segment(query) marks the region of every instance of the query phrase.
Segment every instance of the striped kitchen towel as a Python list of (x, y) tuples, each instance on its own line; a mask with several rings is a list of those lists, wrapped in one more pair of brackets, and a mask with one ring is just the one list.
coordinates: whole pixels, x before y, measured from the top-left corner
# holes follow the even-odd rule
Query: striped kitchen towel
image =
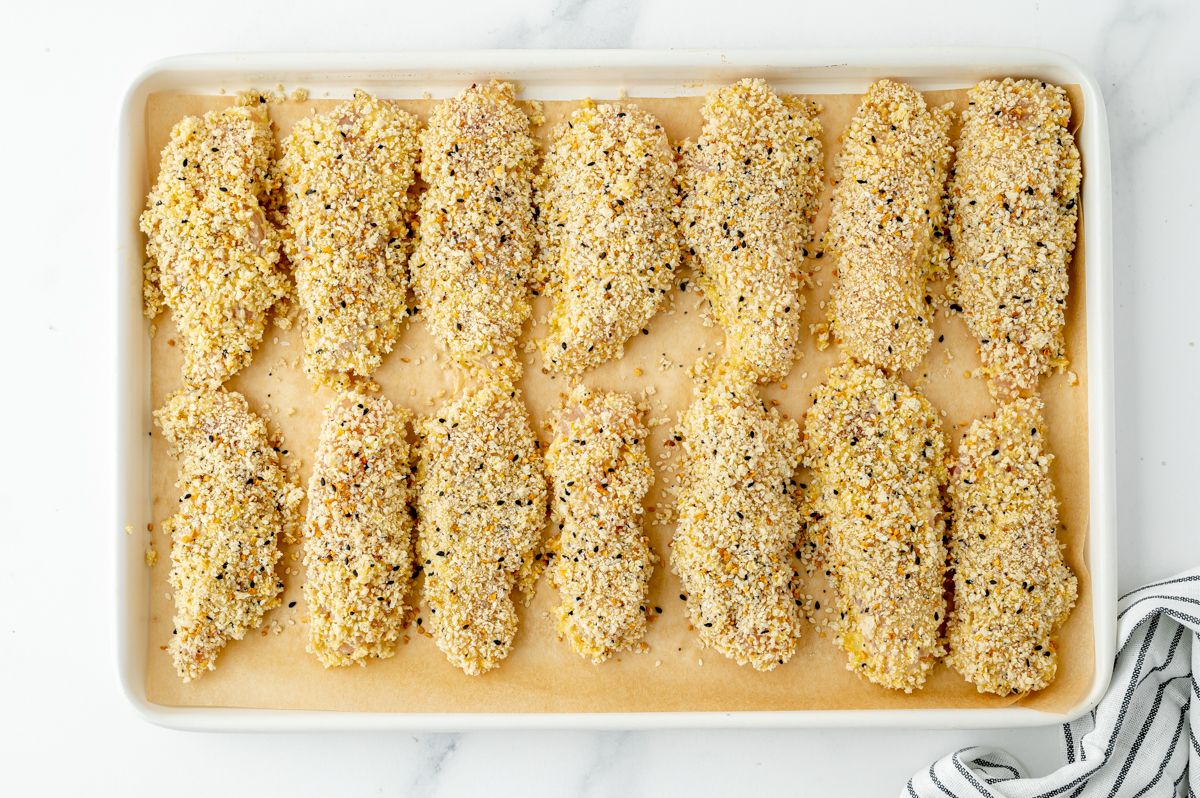
[(1066, 796), (1194, 796), (1189, 769), (1200, 764), (1200, 746), (1193, 732), (1191, 700), (1200, 694), (1196, 678), (1200, 648), (1195, 640), (1200, 631), (1200, 567), (1121, 596), (1118, 609), (1118, 651), (1112, 681), (1104, 697), (1092, 712), (1062, 727), (1065, 766), (1043, 778), (1027, 778), (1016, 760), (1001, 749), (975, 746), (954, 752), (911, 778), (902, 793), (902, 798), (1002, 796), (1012, 798)]

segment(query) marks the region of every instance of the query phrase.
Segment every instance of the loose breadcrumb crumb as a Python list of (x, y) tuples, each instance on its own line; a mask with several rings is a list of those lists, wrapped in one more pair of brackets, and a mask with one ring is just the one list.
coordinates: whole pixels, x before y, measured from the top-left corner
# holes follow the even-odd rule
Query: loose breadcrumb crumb
[(411, 498), (409, 455), (405, 427), (409, 412), (395, 407), (385, 398), (355, 394), (342, 395), (326, 408), (308, 492), (308, 506), (304, 564), (308, 572), (304, 592), (310, 611), (309, 650), (326, 666), (364, 664), (368, 658), (390, 658), (404, 623), (406, 596), (413, 574)]
[(1081, 173), (1080, 156), (1068, 127), (1072, 111), (1064, 89), (1040, 81), (1008, 79), (983, 82), (970, 89), (951, 187), (954, 285), (951, 294), (973, 334), (981, 341), (979, 351), (992, 395), (1004, 399), (1037, 389), (1038, 378), (1052, 367), (1066, 368), (1064, 329), (1069, 265), (1075, 243)]
[(984, 692), (1025, 694), (1048, 686), (1056, 676), (1057, 648), (1052, 636), (1066, 620), (1077, 598), (1077, 579), (1063, 560), (1055, 532), (1060, 518), (1048, 467), (1053, 457), (1045, 448), (1045, 423), (1041, 415), (1042, 401), (1035, 397), (1004, 404), (990, 417), (973, 422), (961, 445), (950, 488), (955, 515), (950, 551), (954, 577), (954, 607), (948, 626), (950, 653), (946, 661)]
[(167, 648), (184, 683), (200, 677), (207, 670), (214, 670), (217, 655), (229, 640), (241, 640), (247, 631), (262, 626), (265, 613), (277, 606), (284, 586), (274, 568), (280, 557), (278, 538), (290, 539), (299, 521), (297, 508), (304, 495), (300, 488), (289, 484), (279, 462), (279, 442), (273, 442), (262, 419), (253, 413), (241, 394), (221, 390), (185, 389), (175, 392), (154, 416), (181, 465), (177, 487), (182, 495), (178, 512), (164, 524), (164, 532), (173, 535), (169, 581), (175, 595), (174, 633)]
[(547, 490), (542, 458), (525, 409), (514, 388), (498, 380), (489, 380), (417, 425), (422, 455), (418, 469), (418, 564), (425, 569), (423, 600), (430, 607), (429, 632), (451, 662), (473, 676), (497, 667), (512, 648), (518, 621), (511, 593), (515, 585), (530, 597), (544, 560), (533, 557), (547, 513)]
[(920, 93), (905, 84), (884, 79), (870, 85), (846, 131), (835, 163), (836, 177), (825, 249), (834, 259), (840, 284), (827, 312), (833, 334), (846, 356), (894, 371), (907, 371), (919, 364), (934, 338), (929, 323), (933, 307), (925, 288), (929, 278), (944, 269), (949, 253), (943, 242), (946, 235), (943, 214), (948, 163), (953, 150), (949, 143), (952, 104), (929, 109)]
[(682, 226), (688, 253), (701, 275), (701, 284), (726, 332), (733, 357), (746, 365), (762, 383), (776, 380), (788, 373), (796, 356), (804, 298), (799, 291), (806, 244), (810, 243), (824, 171), (818, 105), (792, 96), (776, 94), (763, 80), (747, 80), (709, 93), (701, 110), (706, 123), (698, 143), (684, 142), (679, 146), (682, 169)]
[(405, 298), (408, 285), (406, 265), (414, 206), (407, 192), (414, 181), (419, 150), (417, 117), (359, 90), (353, 99), (337, 106), (330, 114), (301, 118), (286, 141), (278, 168), (282, 176), (285, 228), (284, 248), (295, 269), (297, 294), (306, 313), (304, 370), (313, 383), (347, 387), (354, 378), (368, 378), (396, 342), (407, 313)]
[(430, 332), (463, 366), (477, 365), (479, 357), (492, 354), (514, 359), (517, 338), (532, 309), (528, 297), (534, 239), (533, 175), (539, 151), (530, 131), (530, 120), (516, 104), (512, 84), (493, 81), (469, 89), (438, 105), (421, 137), (420, 175), (430, 185), (421, 197), (419, 239), (411, 263), (414, 290)]
[(262, 340), (268, 310), (288, 296), (288, 283), (279, 268), (280, 235), (267, 219), (263, 206), (275, 186), (269, 173), (274, 140), (266, 106), (234, 107), (199, 118), (186, 117), (173, 127), (170, 143), (163, 149), (158, 179), (148, 198), (139, 224), (147, 237), (147, 262), (143, 268), (145, 314), (153, 320), (165, 305), (171, 308), (184, 352), (183, 378), (187, 384), (215, 388), (251, 362), (254, 350)]
[(801, 621), (790, 560), (800, 522), (789, 492), (800, 457), (797, 421), (781, 421), (777, 410), (766, 411), (756, 392), (753, 378), (739, 369), (722, 367), (684, 414), (677, 431), (685, 450), (677, 488), (678, 525), (673, 542), (672, 568), (682, 579), (688, 613), (703, 642), (741, 664), (751, 663), (757, 670), (768, 671), (792, 658), (798, 641)]
[(930, 670), (944, 653), (939, 630), (945, 619), (944, 582), (946, 555), (939, 489), (947, 480), (947, 439), (940, 426), (938, 413), (923, 396), (881, 370), (847, 361), (827, 370), (827, 382), (814, 391), (814, 403), (805, 416), (806, 464), (815, 470), (804, 504), (809, 537), (819, 545), (837, 600), (839, 619), (830, 625), (836, 643), (849, 654), (847, 668), (880, 685), (909, 692), (922, 687)]
[(556, 434), (546, 455), (546, 467), (552, 482), (554, 516), (560, 531), (550, 549), (558, 557), (549, 573), (564, 601), (554, 610), (560, 634), (569, 640), (573, 650), (599, 664), (621, 650), (633, 648), (646, 632), (647, 595), (655, 558), (643, 529), (643, 498), (655, 480), (646, 449), (649, 432), (641, 423), (635, 400), (625, 393), (595, 392), (578, 385), (551, 423)]
[(622, 357), (625, 343), (656, 314), (672, 284), (679, 259), (676, 211), (678, 199), (673, 182), (676, 169), (666, 132), (654, 117), (631, 105), (598, 105), (586, 100), (565, 123), (555, 126), (551, 148), (544, 160), (538, 182), (538, 240), (541, 266), (548, 278), (547, 292), (554, 302), (547, 335), (538, 341), (547, 369), (578, 375), (608, 360)]

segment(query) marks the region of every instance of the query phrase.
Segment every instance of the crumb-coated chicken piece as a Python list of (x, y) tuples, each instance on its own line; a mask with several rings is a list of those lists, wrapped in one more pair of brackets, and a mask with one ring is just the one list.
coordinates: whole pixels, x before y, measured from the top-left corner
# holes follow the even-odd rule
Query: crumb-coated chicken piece
[(1008, 79), (1001, 81), (983, 81), (970, 90), (950, 188), (954, 280), (951, 297), (961, 307), (964, 320), (980, 344), (981, 374), (988, 377), (992, 396), (1005, 400), (1037, 391), (1039, 377), (1054, 367), (1067, 367), (1064, 333), (1070, 264), (1075, 245), (1082, 173), (1080, 156), (1069, 127), (1072, 107), (1064, 89), (1040, 81)]
[(937, 412), (923, 395), (879, 369), (846, 361), (827, 370), (827, 382), (814, 390), (814, 403), (805, 416), (806, 463), (814, 470), (802, 512), (809, 535), (819, 543), (836, 597), (838, 617), (834, 624), (834, 642), (848, 653), (847, 668), (877, 684), (907, 692), (921, 688), (943, 651), (940, 628), (947, 617), (943, 589), (946, 570), (945, 527), (939, 488), (946, 483), (948, 442)]
[(929, 279), (945, 272), (949, 253), (945, 245), (944, 209), (948, 163), (953, 150), (948, 139), (952, 105), (928, 108), (921, 94), (910, 86), (884, 79), (870, 85), (855, 115), (842, 135), (842, 146), (835, 161), (836, 179), (825, 246), (837, 269), (838, 289), (831, 296), (828, 314), (834, 339), (847, 357), (893, 371), (908, 371), (920, 363), (934, 339), (930, 323), (933, 307), (926, 290)]
[(367, 659), (392, 657), (405, 620), (405, 599), (414, 573), (409, 454), (405, 426), (410, 414), (382, 397), (352, 393), (339, 395), (325, 410), (309, 485), (304, 552), (306, 575), (304, 593), (309, 609), (309, 650), (326, 666), (365, 664)]
[(803, 620), (797, 600), (796, 573), (790, 562), (801, 522), (790, 494), (801, 454), (797, 421), (782, 419), (776, 410), (765, 410), (752, 375), (724, 364), (700, 389), (700, 395), (685, 413), (677, 429), (684, 451), (677, 489), (678, 520), (672, 551), (672, 567), (683, 583), (688, 614), (703, 643), (740, 663), (766, 672), (789, 660), (795, 652)]
[(553, 495), (553, 517), (559, 532), (549, 548), (557, 555), (549, 574), (563, 598), (554, 611), (560, 633), (566, 637), (573, 650), (597, 663), (637, 644), (647, 629), (647, 596), (655, 558), (643, 528), (643, 500), (654, 480), (647, 449), (648, 431), (641, 419), (636, 401), (626, 393), (593, 391), (577, 385), (553, 420), (554, 438), (545, 458)]
[(495, 82), (476, 85), (439, 104), (421, 135), (420, 175), (428, 185), (420, 200), (418, 242), (410, 264), (413, 287), (427, 328), (458, 363), (471, 368), (489, 355), (512, 360), (522, 326), (531, 313), (529, 294), (533, 275), (534, 225), (533, 180), (539, 153), (526, 113), (517, 105), (512, 84)]
[(170, 582), (175, 598), (174, 632), (166, 648), (185, 683), (215, 669), (217, 656), (229, 640), (241, 640), (248, 630), (261, 627), (265, 614), (279, 604), (283, 583), (275, 568), (281, 556), (278, 541), (291, 538), (299, 521), (298, 505), (304, 494), (298, 486), (288, 483), (277, 449), (264, 421), (252, 411), (240, 393), (192, 387), (174, 392), (153, 416), (180, 462), (178, 487), (181, 497), (177, 512), (163, 526), (172, 537)]
[(294, 268), (298, 298), (304, 311), (304, 373), (314, 385), (346, 386), (369, 378), (398, 338), (408, 312), (405, 300), (408, 284), (407, 265), (414, 205), (407, 192), (414, 182), (419, 151), (417, 118), (394, 105), (360, 91), (329, 113), (300, 118), (283, 145), (283, 155), (277, 167), (282, 183), (285, 226), (284, 249)]
[(948, 663), (984, 692), (1024, 694), (1044, 688), (1054, 680), (1057, 669), (1057, 648), (1053, 636), (1067, 619), (1078, 595), (1077, 579), (1064, 561), (1057, 535), (1059, 505), (1049, 471), (1053, 456), (1046, 449), (1046, 424), (1041, 415), (1042, 401), (1034, 396), (1003, 404), (992, 416), (973, 422), (962, 442), (950, 484), (955, 520), (949, 548), (954, 572), (954, 608), (948, 624), (949, 650)]
[(473, 676), (497, 667), (512, 649), (518, 622), (512, 591), (515, 586), (531, 598), (536, 578), (545, 560), (534, 558), (547, 514), (547, 491), (543, 459), (518, 392), (507, 380), (489, 380), (446, 406), (418, 426), (421, 459), (418, 468), (418, 563), (424, 570), (423, 602), (430, 608), (427, 629), (450, 662)]
[(546, 292), (553, 302), (547, 335), (538, 341), (546, 368), (575, 376), (623, 354), (625, 344), (657, 313), (674, 281), (679, 255), (674, 157), (664, 129), (653, 116), (630, 104), (615, 105), (584, 102), (565, 123), (556, 126), (538, 181), (538, 233), (541, 267), (547, 278)]
[(796, 358), (804, 299), (801, 288), (805, 249), (810, 242), (824, 171), (818, 105), (796, 97), (777, 94), (765, 81), (748, 79), (708, 94), (702, 109), (705, 124), (699, 141), (680, 144), (682, 209), (681, 227), (690, 260), (727, 336), (727, 350), (760, 382), (772, 382), (787, 374)]
[[(290, 287), (280, 268), (280, 235), (263, 210), (272, 189), (271, 162), (274, 140), (266, 105), (236, 106), (181, 120), (172, 130), (170, 143), (163, 149), (158, 177), (139, 222), (147, 238), (144, 293), (146, 315), (154, 319), (165, 305), (171, 309), (184, 357), (183, 378), (188, 385), (215, 388), (250, 363), (264, 333), (269, 309), (286, 299)], [(291, 324), (282, 316), (281, 327)]]

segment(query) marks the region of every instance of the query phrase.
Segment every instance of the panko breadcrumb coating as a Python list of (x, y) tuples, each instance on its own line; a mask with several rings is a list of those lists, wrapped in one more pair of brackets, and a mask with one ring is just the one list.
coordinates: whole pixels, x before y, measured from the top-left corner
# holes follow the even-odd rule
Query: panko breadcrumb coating
[(419, 424), (421, 458), (418, 470), (418, 559), (425, 572), (423, 598), (430, 610), (428, 630), (451, 663), (473, 676), (497, 667), (511, 650), (518, 623), (512, 592), (515, 585), (531, 597), (541, 563), (533, 558), (547, 514), (547, 489), (542, 457), (525, 408), (514, 388), (499, 379), (489, 381), (443, 408), (436, 417)]
[(1064, 89), (1035, 80), (1009, 80), (983, 82), (970, 89), (951, 187), (954, 295), (972, 332), (980, 341), (981, 373), (989, 378), (991, 395), (1004, 399), (1037, 389), (1038, 378), (1054, 366), (1067, 366), (1063, 333), (1070, 261), (1075, 243), (1081, 173), (1080, 156), (1068, 127), (1072, 110)]
[(173, 538), (169, 579), (175, 599), (174, 632), (167, 648), (184, 683), (215, 669), (215, 659), (229, 640), (241, 640), (247, 630), (261, 627), (265, 613), (277, 606), (284, 585), (274, 569), (281, 555), (277, 545), (279, 537), (291, 538), (299, 520), (297, 508), (304, 491), (288, 483), (279, 462), (279, 442), (273, 442), (264, 421), (250, 410), (246, 401), (239, 393), (197, 388), (177, 390), (153, 416), (172, 448), (171, 454), (180, 458), (180, 477), (177, 486), (182, 496), (177, 513), (163, 525)]
[(1066, 620), (1077, 599), (1077, 579), (1063, 560), (1056, 534), (1059, 506), (1048, 470), (1053, 456), (1045, 450), (1045, 423), (1041, 416), (1042, 401), (1035, 397), (1004, 404), (990, 417), (973, 423), (960, 448), (950, 487), (955, 515), (950, 550), (955, 583), (954, 606), (948, 626), (950, 652), (946, 661), (983, 692), (1024, 694), (1047, 687), (1056, 676), (1057, 652), (1052, 636)]
[(880, 685), (909, 692), (922, 687), (929, 671), (944, 653), (939, 630), (945, 619), (944, 584), (946, 555), (939, 489), (947, 480), (947, 439), (940, 426), (938, 413), (922, 395), (880, 370), (848, 361), (827, 370), (827, 382), (814, 391), (814, 403), (805, 417), (806, 464), (815, 470), (805, 504), (809, 532), (821, 548), (837, 599), (839, 618), (834, 625), (835, 642), (849, 654), (848, 668)]
[(597, 106), (587, 99), (565, 124), (557, 125), (537, 183), (539, 259), (548, 278), (547, 292), (554, 302), (546, 337), (538, 341), (546, 368), (575, 376), (603, 362), (622, 357), (625, 345), (657, 312), (673, 282), (679, 258), (677, 229), (674, 157), (664, 129), (653, 116), (630, 104)]
[(944, 244), (943, 210), (948, 162), (953, 150), (949, 143), (952, 104), (928, 109), (922, 96), (910, 86), (884, 79), (870, 85), (855, 116), (841, 136), (842, 146), (835, 161), (836, 179), (824, 249), (835, 259), (839, 286), (832, 295), (828, 315), (833, 335), (846, 356), (896, 372), (917, 367), (934, 338), (929, 323), (932, 306), (926, 295), (927, 280), (943, 269), (950, 254)]
[(646, 448), (649, 433), (641, 420), (635, 400), (625, 393), (595, 392), (578, 385), (554, 420), (555, 437), (545, 458), (552, 484), (554, 512), (560, 531), (551, 549), (558, 555), (550, 574), (564, 601), (554, 610), (559, 631), (567, 637), (573, 650), (597, 663), (637, 644), (646, 631), (647, 593), (655, 559), (643, 530), (643, 498), (655, 480)]
[(297, 295), (306, 314), (304, 368), (313, 385), (346, 386), (355, 378), (369, 378), (396, 341), (407, 313), (405, 298), (408, 285), (406, 265), (413, 205), (406, 192), (414, 181), (419, 150), (417, 117), (361, 91), (328, 114), (301, 118), (286, 141), (278, 168), (282, 176), (286, 223), (285, 250), (295, 269)]
[(354, 393), (342, 395), (326, 408), (309, 488), (304, 562), (307, 578), (303, 591), (310, 610), (308, 651), (315, 654), (324, 666), (366, 664), (366, 659), (391, 657), (404, 622), (405, 599), (413, 574), (412, 528), (409, 453), (404, 426), (410, 414), (383, 398)]
[(162, 152), (159, 175), (140, 220), (147, 239), (144, 293), (146, 315), (153, 319), (166, 304), (172, 311), (184, 353), (184, 380), (190, 385), (216, 388), (250, 362), (265, 330), (267, 311), (288, 294), (288, 283), (278, 267), (280, 236), (267, 219), (263, 206), (273, 188), (269, 174), (274, 141), (265, 104), (251, 107), (235, 107), (181, 120), (172, 130), (171, 141)]
[(731, 356), (746, 366), (760, 382), (773, 382), (788, 373), (796, 356), (804, 298), (799, 291), (806, 245), (810, 242), (824, 172), (818, 105), (787, 95), (777, 95), (763, 80), (747, 80), (709, 93), (701, 110), (706, 123), (698, 143), (685, 142), (679, 147), (684, 163), (683, 177), (682, 226), (686, 246), (701, 277), (700, 281), (728, 337)]
[(534, 244), (533, 175), (539, 150), (530, 132), (530, 120), (516, 104), (512, 84), (494, 82), (475, 86), (438, 105), (421, 136), (421, 177), (430, 185), (421, 197), (418, 245), (410, 262), (413, 285), (427, 327), (458, 362), (471, 367), (482, 355), (495, 354), (512, 359), (516, 341), (531, 310), (528, 295)]
[(751, 663), (759, 671), (768, 671), (787, 661), (794, 653), (801, 630), (794, 571), (790, 562), (801, 520), (788, 493), (800, 459), (798, 422), (781, 420), (776, 410), (767, 411), (757, 394), (753, 376), (723, 365), (684, 415), (677, 431), (683, 439), (684, 455), (677, 488), (678, 525), (673, 545), (672, 566), (683, 582), (688, 613), (703, 642), (741, 664)]

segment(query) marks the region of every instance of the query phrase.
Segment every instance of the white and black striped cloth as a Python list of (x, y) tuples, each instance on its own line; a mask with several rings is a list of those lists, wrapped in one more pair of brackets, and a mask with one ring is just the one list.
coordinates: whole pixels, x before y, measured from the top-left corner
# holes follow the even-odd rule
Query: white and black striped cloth
[[(1118, 610), (1118, 653), (1111, 685), (1098, 706), (1087, 715), (1062, 727), (1065, 766), (1043, 778), (1027, 778), (1016, 760), (1002, 750), (990, 747), (964, 747), (911, 778), (902, 793), (902, 798), (1002, 796), (1006, 798), (1097, 796), (1195, 796), (1189, 772), (1200, 763), (1200, 747), (1194, 732), (1191, 702), (1200, 693), (1195, 676), (1200, 662), (1200, 571), (1199, 567), (1162, 582), (1153, 583), (1120, 598)], [(1195, 783), (1200, 788), (1200, 769)]]

